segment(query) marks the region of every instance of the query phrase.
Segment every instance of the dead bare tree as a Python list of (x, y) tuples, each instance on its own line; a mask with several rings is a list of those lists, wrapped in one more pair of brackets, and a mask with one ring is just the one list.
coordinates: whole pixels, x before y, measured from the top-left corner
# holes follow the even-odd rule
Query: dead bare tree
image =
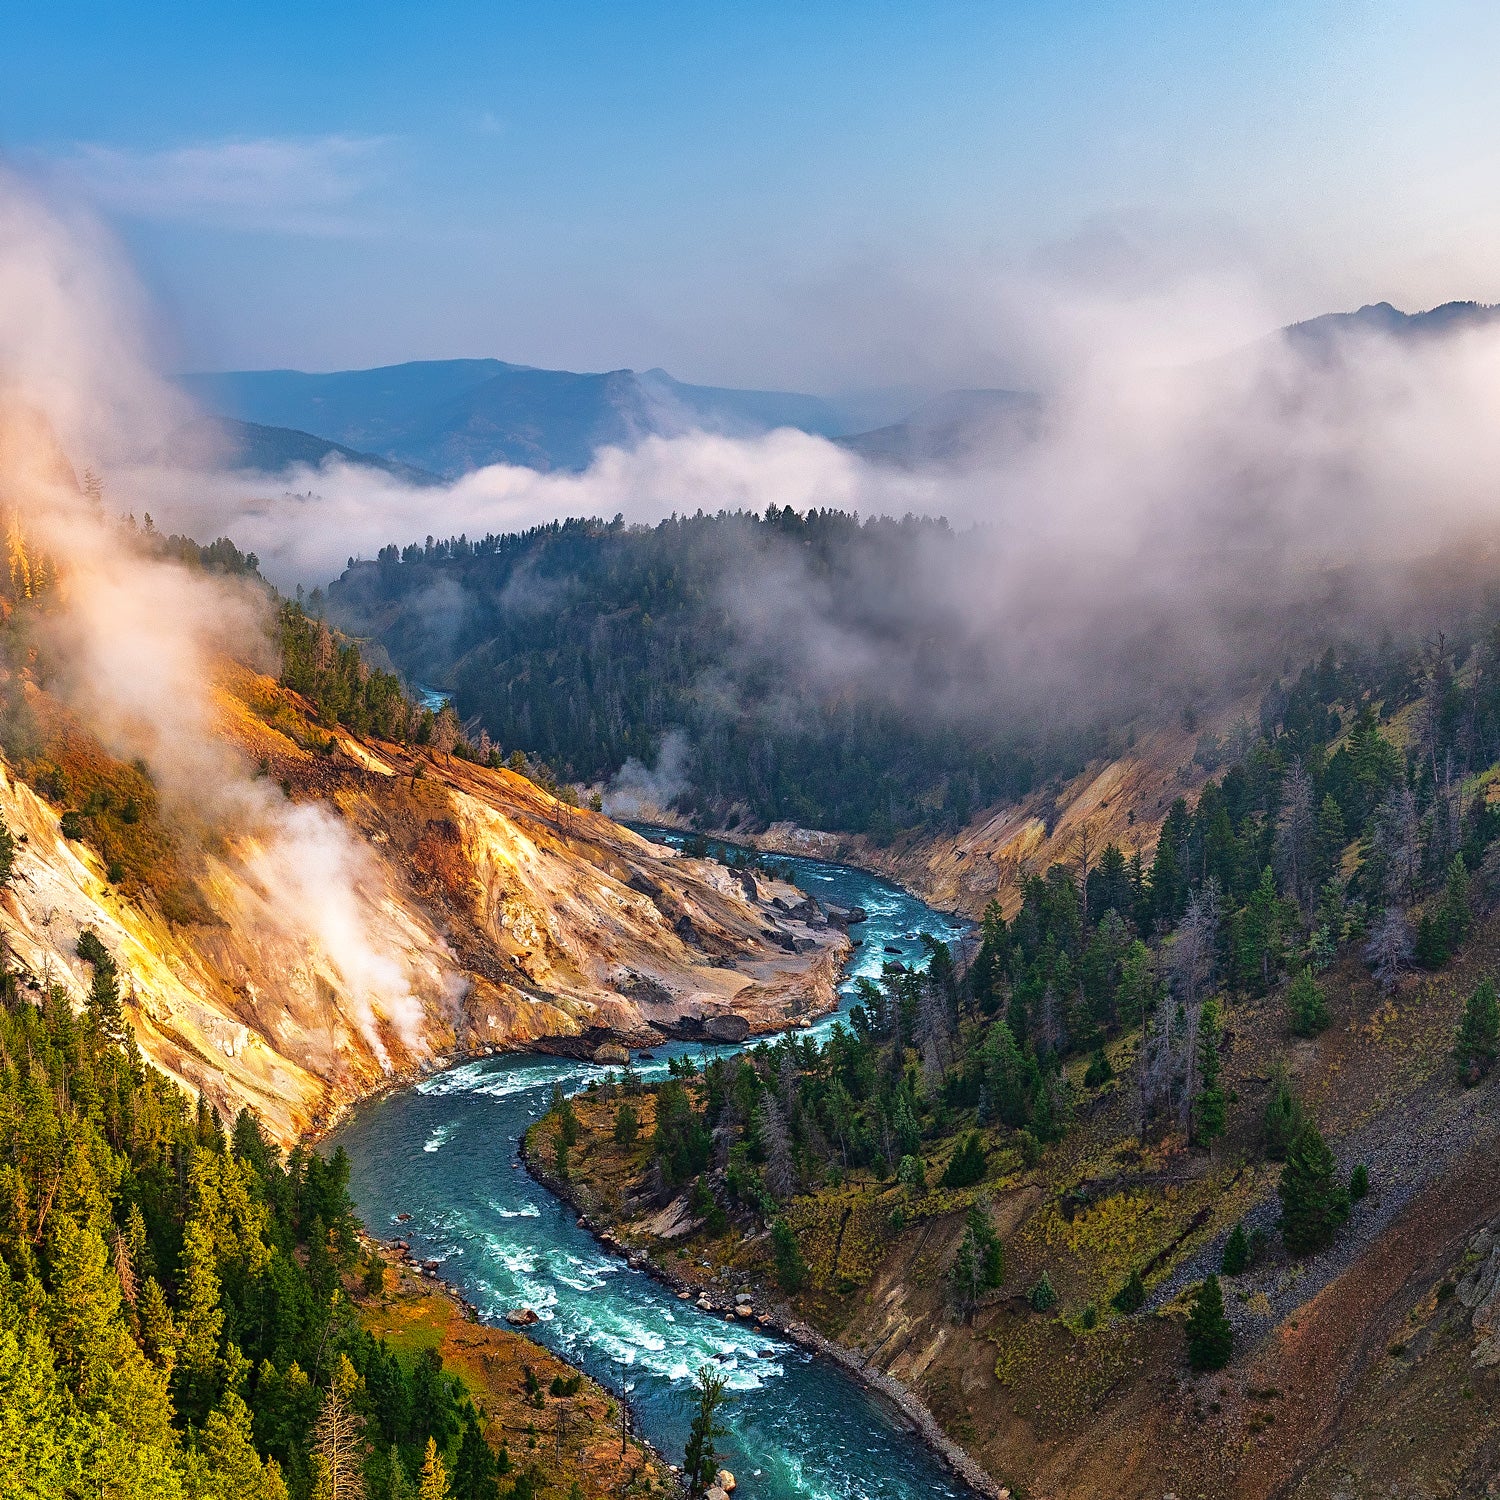
[(1282, 806), (1278, 816), (1274, 858), (1285, 885), (1304, 914), (1309, 906), (1314, 864), (1313, 852), (1317, 826), (1314, 804), (1314, 790), (1311, 778), (1299, 758), (1294, 759), (1282, 782)]
[(1220, 907), (1217, 883), (1211, 879), (1189, 896), (1188, 905), (1172, 942), (1169, 956), (1170, 974), (1182, 1011), (1181, 1044), (1184, 1049), (1181, 1068), (1182, 1092), (1177, 1104), (1179, 1125), (1186, 1129), (1192, 1098), (1196, 1090), (1197, 1042), (1203, 1000), (1211, 988), (1217, 967), (1217, 948)]
[(1410, 925), (1404, 909), (1393, 905), (1387, 907), (1375, 926), (1363, 953), (1382, 989), (1388, 991), (1393, 988), (1401, 972), (1410, 965), (1413, 949)]

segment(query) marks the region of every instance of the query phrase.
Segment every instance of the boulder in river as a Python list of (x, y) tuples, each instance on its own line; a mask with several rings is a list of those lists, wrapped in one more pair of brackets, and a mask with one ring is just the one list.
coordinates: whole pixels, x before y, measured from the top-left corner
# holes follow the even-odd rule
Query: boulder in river
[(599, 1066), (628, 1066), (630, 1059), (629, 1052), (624, 1046), (616, 1042), (606, 1042), (595, 1049), (591, 1060)]
[(538, 1322), (539, 1318), (537, 1313), (528, 1307), (513, 1308), (506, 1313), (506, 1321), (515, 1326), (529, 1326)]
[(703, 1029), (711, 1040), (733, 1043), (743, 1041), (749, 1034), (749, 1023), (745, 1016), (732, 1012), (707, 1016), (704, 1020)]
[(736, 1481), (732, 1472), (721, 1468), (717, 1473), (714, 1480), (716, 1486), (727, 1493), (735, 1491)]

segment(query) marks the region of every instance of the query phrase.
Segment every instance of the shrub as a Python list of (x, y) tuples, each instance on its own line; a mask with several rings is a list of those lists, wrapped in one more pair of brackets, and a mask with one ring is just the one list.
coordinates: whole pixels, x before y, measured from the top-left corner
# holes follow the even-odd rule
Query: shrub
[(1058, 1296), (1045, 1270), (1028, 1294), (1028, 1301), (1033, 1310), (1039, 1313), (1044, 1313), (1056, 1305)]
[(1348, 1195), (1351, 1202), (1359, 1201), (1369, 1193), (1369, 1173), (1366, 1164), (1360, 1163), (1352, 1169), (1348, 1191)]

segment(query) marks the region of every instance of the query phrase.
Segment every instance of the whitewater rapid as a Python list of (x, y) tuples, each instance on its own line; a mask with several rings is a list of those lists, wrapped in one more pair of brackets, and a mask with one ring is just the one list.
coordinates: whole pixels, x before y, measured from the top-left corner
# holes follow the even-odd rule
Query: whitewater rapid
[[(914, 1500), (970, 1494), (880, 1403), (837, 1367), (775, 1336), (704, 1313), (602, 1247), (578, 1226), (571, 1210), (521, 1168), (518, 1150), (526, 1128), (547, 1111), (554, 1084), (574, 1093), (611, 1072), (592, 1063), (528, 1055), (467, 1062), (360, 1108), (333, 1138), (351, 1156), (354, 1199), (373, 1234), (408, 1239), (417, 1258), (440, 1262), (440, 1274), (494, 1323), (518, 1305), (532, 1308), (540, 1319), (527, 1332), (617, 1392), (625, 1389), (640, 1432), (678, 1462), (690, 1419), (685, 1396), (698, 1367), (712, 1361), (727, 1375), (730, 1395), (720, 1458), (741, 1477), (745, 1500)], [(845, 867), (794, 857), (785, 859), (804, 889), (840, 906), (862, 906), (868, 914), (843, 990), (846, 1009), (858, 975), (878, 975), (889, 944), (909, 962), (922, 962), (921, 931), (952, 942), (962, 927), (883, 879)], [(674, 1043), (635, 1065), (645, 1079), (665, 1076), (669, 1056), (705, 1054), (701, 1046)], [(833, 1016), (812, 1027), (812, 1035), (827, 1035)]]

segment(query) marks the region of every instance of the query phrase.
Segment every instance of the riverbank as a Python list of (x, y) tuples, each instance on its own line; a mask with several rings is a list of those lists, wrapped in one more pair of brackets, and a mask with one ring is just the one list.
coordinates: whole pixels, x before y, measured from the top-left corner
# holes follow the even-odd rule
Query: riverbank
[(575, 1482), (589, 1500), (628, 1494), (671, 1493), (674, 1485), (669, 1463), (645, 1440), (623, 1428), (618, 1400), (579, 1369), (519, 1332), (481, 1322), (473, 1305), (438, 1276), (434, 1267), (417, 1264), (405, 1243), (366, 1239), (366, 1250), (378, 1252), (385, 1265), (385, 1286), (377, 1292), (351, 1285), (349, 1297), (364, 1330), (411, 1363), (433, 1351), (441, 1358), (444, 1375), (459, 1377), (480, 1417), (484, 1434), (492, 1449), (505, 1454), (510, 1475), (520, 1475), (535, 1465), (562, 1494)]
[(1011, 1491), (994, 1480), (962, 1447), (947, 1436), (923, 1400), (898, 1379), (868, 1364), (856, 1351), (826, 1336), (760, 1288), (761, 1295), (753, 1296), (748, 1314), (741, 1311), (746, 1305), (677, 1271), (647, 1249), (631, 1249), (618, 1235), (592, 1194), (573, 1177), (563, 1178), (546, 1163), (546, 1148), (539, 1144), (547, 1132), (545, 1119), (534, 1124), (522, 1139), (521, 1154), (530, 1175), (575, 1210), (579, 1227), (590, 1233), (601, 1247), (674, 1291), (681, 1299), (693, 1301), (699, 1309), (743, 1325), (750, 1322), (832, 1362), (883, 1405), (892, 1415), (918, 1437), (955, 1477), (987, 1500), (1009, 1500)]

